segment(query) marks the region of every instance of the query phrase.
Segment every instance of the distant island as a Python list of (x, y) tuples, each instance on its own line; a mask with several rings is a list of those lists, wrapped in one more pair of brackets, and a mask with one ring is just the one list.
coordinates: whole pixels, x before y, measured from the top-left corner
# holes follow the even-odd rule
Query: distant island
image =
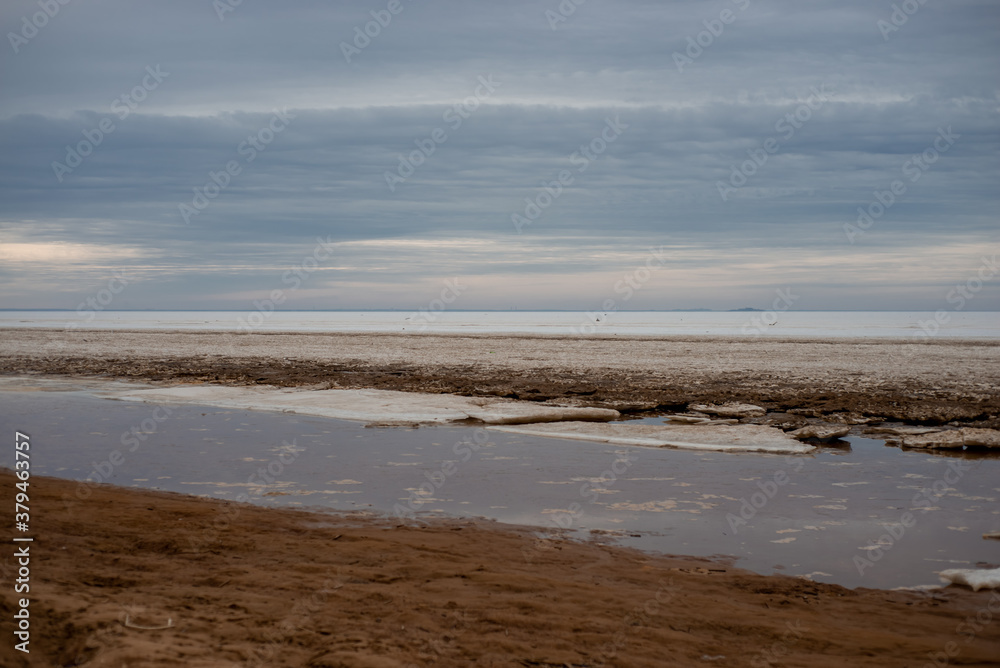
[(764, 310), (750, 307), (743, 307), (745, 308), (734, 309), (730, 309), (729, 312), (759, 312)]

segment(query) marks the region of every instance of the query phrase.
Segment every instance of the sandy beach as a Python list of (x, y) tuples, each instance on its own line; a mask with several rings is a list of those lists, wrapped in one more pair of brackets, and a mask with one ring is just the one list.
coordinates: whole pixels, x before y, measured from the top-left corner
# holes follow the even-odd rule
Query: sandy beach
[[(4, 665), (413, 667), (418, 666), (924, 666), (943, 659), (951, 665), (988, 666), (1000, 655), (1000, 594), (955, 586), (925, 592), (853, 589), (780, 575), (757, 575), (719, 559), (657, 556), (613, 545), (595, 531), (590, 542), (486, 520), (436, 519), (419, 526), (374, 513), (315, 513), (100, 485), (84, 501), (72, 479), (32, 478), (31, 501), (40, 523), (32, 549), (33, 652), (29, 657), (3, 646)], [(959, 426), (1000, 427), (1000, 346), (980, 341), (865, 341), (677, 339), (335, 334), (257, 334), (240, 337), (217, 333), (6, 330), (0, 348), (0, 370), (3, 374), (98, 376), (175, 384), (269, 385), (302, 389), (367, 388), (525, 399), (557, 405), (615, 409), (634, 416), (652, 416), (697, 402), (748, 401), (769, 409), (762, 422), (814, 418), (857, 425), (880, 420)], [(13, 489), (13, 475), (4, 472), (4, 489)], [(15, 563), (8, 556), (1, 566), (10, 574)], [(5, 592), (5, 611), (15, 606)]]
[[(33, 652), (27, 657), (3, 643), (0, 662), (8, 666), (187, 666), (197, 668), (251, 666), (367, 667), (462, 666), (923, 666), (940, 654), (954, 665), (989, 666), (1000, 653), (1000, 625), (982, 622), (1000, 614), (1000, 594), (954, 587), (931, 594), (842, 588), (783, 576), (760, 576), (708, 560), (652, 556), (607, 545), (537, 538), (527, 529), (466, 521), (441, 521), (419, 528), (358, 514), (334, 515), (269, 509), (172, 494), (99, 486), (85, 502), (73, 498), (75, 482), (41, 477), (32, 480), (32, 504), (39, 521), (31, 551)], [(13, 577), (14, 562), (9, 555), (0, 563), (6, 580)], [(3, 489), (13, 489), (13, 475), (0, 473)], [(4, 615), (11, 613), (12, 601), (4, 592)]]
[(769, 409), (836, 420), (839, 414), (919, 423), (1000, 426), (1000, 345), (996, 341), (889, 339), (800, 340), (691, 338), (395, 335), (391, 334), (237, 334), (197, 332), (6, 329), (0, 343), (0, 373), (93, 374), (149, 380), (337, 388), (371, 388), (480, 396), (498, 396), (615, 409), (634, 413), (682, 409), (691, 402), (746, 401)]

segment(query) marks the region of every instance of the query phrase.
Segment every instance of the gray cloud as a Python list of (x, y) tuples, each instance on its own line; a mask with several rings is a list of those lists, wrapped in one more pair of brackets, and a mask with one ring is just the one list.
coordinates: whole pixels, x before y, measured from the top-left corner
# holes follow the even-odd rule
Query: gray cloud
[[(806, 294), (800, 308), (937, 308), (949, 288), (997, 247), (998, 84), (995, 64), (1000, 8), (989, 2), (926, 3), (885, 40), (877, 22), (890, 19), (893, 3), (736, 0), (716, 3), (587, 1), (552, 29), (546, 11), (558, 12), (559, 2), (466, 3), (401, 1), (402, 10), (347, 62), (342, 50), (389, 2), (358, 5), (302, 1), (267, 7), (245, 1), (220, 20), (209, 2), (91, 2), (66, 4), (15, 53), (7, 37), (0, 115), (0, 220), (5, 248), (0, 267), (5, 307), (70, 307), (116, 268), (127, 267), (137, 278), (128, 291), (128, 307), (241, 308), (309, 253), (319, 237), (332, 240), (340, 251), (297, 292), (292, 307), (416, 307), (438, 290), (443, 279), (460, 274), (472, 282), (459, 307), (590, 308), (653, 247), (671, 247), (674, 259), (633, 303), (636, 308), (730, 307), (769, 302), (774, 287), (799, 286)], [(906, 189), (852, 241), (845, 231), (895, 180)], [(17, 35), (40, 5), (19, 0), (0, 8), (0, 25)], [(947, 127), (957, 138), (930, 163), (915, 162)], [(1000, 308), (1000, 292), (992, 284), (976, 298), (975, 308)], [(421, 145), (435, 149), (412, 172), (398, 166)], [(602, 149), (601, 132), (616, 117), (625, 129)], [(289, 118), (272, 137), (265, 128), (282, 108)], [(180, 205), (197, 208), (197, 188), (208, 205), (185, 221)], [(533, 214), (532, 201), (540, 213), (519, 232), (510, 217)], [(66, 146), (83, 151), (101, 138), (75, 168)], [(498, 84), (476, 100), (483, 78)], [(553, 196), (560, 171), (572, 177)], [(675, 52), (691, 58), (678, 72)], [(580, 158), (592, 141), (600, 154)], [(249, 138), (269, 140), (250, 152)], [(227, 163), (240, 171), (224, 178)]]

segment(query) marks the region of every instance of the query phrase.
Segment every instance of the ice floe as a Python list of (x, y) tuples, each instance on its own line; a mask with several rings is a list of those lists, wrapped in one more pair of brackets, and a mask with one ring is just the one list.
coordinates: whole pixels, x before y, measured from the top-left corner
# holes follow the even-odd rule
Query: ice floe
[(863, 429), (863, 434), (884, 434), (902, 436), (915, 436), (942, 431), (938, 428), (934, 427), (921, 427), (904, 425), (893, 427), (886, 426), (870, 427)]
[(681, 424), (699, 424), (709, 422), (713, 419), (709, 416), (704, 414), (697, 414), (691, 413), (689, 414), (673, 414), (665, 415), (664, 418), (666, 418), (673, 422)]
[(942, 580), (947, 582), (969, 586), (975, 591), (982, 589), (993, 589), (1000, 588), (1000, 568), (995, 569), (951, 569), (939, 572), (939, 575)]
[(974, 428), (964, 427), (956, 430), (942, 431), (918, 435), (906, 435), (901, 437), (901, 445), (911, 448), (954, 449), (966, 447), (977, 447), (1000, 448), (1000, 431), (992, 429)]
[(565, 407), (497, 398), (476, 398), (445, 394), (428, 394), (372, 389), (350, 390), (299, 390), (268, 387), (233, 387), (210, 385), (185, 385), (175, 387), (113, 392), (106, 395), (114, 399), (155, 403), (181, 403), (250, 410), (274, 411), (387, 424), (417, 424), (458, 422), (473, 420), (489, 424), (511, 424), (540, 423), (564, 420), (612, 420), (621, 416), (617, 411), (603, 408)]
[(815, 425), (809, 425), (788, 433), (792, 437), (800, 440), (811, 439), (815, 439), (824, 440), (838, 438), (845, 436), (850, 432), (851, 427), (847, 425), (817, 424)]
[(809, 453), (816, 447), (795, 440), (778, 429), (760, 425), (719, 425), (715, 424), (693, 425), (606, 423), (568, 421), (550, 424), (532, 424), (512, 426), (492, 426), (487, 429), (541, 437), (592, 441), (635, 446), (733, 452), (757, 452), (787, 454)]

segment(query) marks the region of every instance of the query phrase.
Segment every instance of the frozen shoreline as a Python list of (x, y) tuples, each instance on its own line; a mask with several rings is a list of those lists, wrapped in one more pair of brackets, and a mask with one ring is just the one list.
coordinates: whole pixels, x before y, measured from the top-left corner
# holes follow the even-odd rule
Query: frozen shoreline
[(1000, 427), (1000, 341), (931, 340), (923, 343), (885, 339), (786, 340), (697, 337), (676, 338), (610, 337), (602, 338), (408, 334), (256, 334), (240, 336), (220, 332), (86, 331), (7, 329), (0, 339), (0, 374), (95, 375), (142, 380), (250, 386), (263, 385), (317, 389), (375, 389), (488, 398), (501, 397), (634, 413), (697, 403), (741, 402), (833, 421), (875, 418), (913, 423), (944, 424), (957, 421), (967, 427)]
[(80, 329), (90, 331), (191, 331), (243, 333), (351, 333), (384, 334), (567, 336), (582, 338), (625, 336), (652, 337), (696, 336), (783, 339), (857, 338), (944, 339), (1000, 339), (1000, 314), (994, 312), (742, 311), (714, 312), (680, 311), (438, 311), (232, 311), (97, 311), (89, 309), (80, 314), (73, 311), (0, 311), (0, 328)]

